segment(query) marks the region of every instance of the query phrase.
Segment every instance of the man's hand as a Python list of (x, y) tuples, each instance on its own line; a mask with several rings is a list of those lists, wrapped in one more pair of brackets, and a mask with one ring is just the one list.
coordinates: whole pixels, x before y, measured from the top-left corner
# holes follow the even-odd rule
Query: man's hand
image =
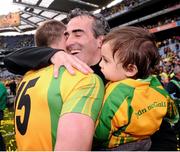
[(75, 73), (74, 69), (73, 68), (73, 67), (77, 69), (83, 73), (86, 74), (91, 73), (93, 72), (91, 68), (85, 63), (76, 57), (63, 51), (60, 51), (56, 53), (51, 57), (51, 61), (53, 65), (54, 63), (54, 77), (56, 78), (58, 77), (59, 69), (61, 66), (65, 66), (65, 67), (68, 71), (70, 74), (74, 75)]

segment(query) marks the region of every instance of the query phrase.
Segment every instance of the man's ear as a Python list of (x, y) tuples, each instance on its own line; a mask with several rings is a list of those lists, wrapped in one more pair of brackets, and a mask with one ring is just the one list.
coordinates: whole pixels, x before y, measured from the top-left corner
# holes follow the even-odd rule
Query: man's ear
[(101, 34), (100, 37), (99, 35), (97, 39), (98, 43), (98, 48), (101, 48), (102, 46), (102, 42), (104, 38), (103, 34), (102, 36)]
[(129, 77), (134, 77), (138, 72), (137, 66), (133, 64), (129, 64), (127, 68), (126, 69), (126, 76)]

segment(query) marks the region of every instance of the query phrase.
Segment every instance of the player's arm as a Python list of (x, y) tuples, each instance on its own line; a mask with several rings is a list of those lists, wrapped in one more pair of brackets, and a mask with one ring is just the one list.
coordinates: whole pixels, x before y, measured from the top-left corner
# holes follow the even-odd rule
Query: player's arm
[(38, 69), (46, 66), (50, 64), (50, 58), (59, 50), (50, 48), (40, 47), (29, 47), (27, 48), (23, 48), (15, 51), (7, 55), (4, 59), (4, 63), (8, 70), (13, 73), (17, 74), (21, 74), (22, 75), (26, 73), (28, 71), (32, 69)]
[(59, 121), (57, 137), (56, 145), (55, 150), (66, 151), (66, 150), (71, 151), (71, 150), (76, 151), (87, 151), (91, 150), (93, 136), (94, 134), (94, 121), (88, 116), (82, 114), (76, 113), (69, 113), (62, 116)]
[(93, 136), (94, 134), (95, 123), (97, 119), (102, 104), (104, 92), (104, 87), (102, 81), (100, 81), (100, 78), (94, 77), (95, 78), (86, 77), (85, 79), (77, 80), (77, 83), (73, 89), (66, 90), (63, 94), (68, 94), (64, 96), (62, 100), (64, 101), (59, 122), (57, 134), (57, 138), (56, 143), (55, 150), (91, 150)]

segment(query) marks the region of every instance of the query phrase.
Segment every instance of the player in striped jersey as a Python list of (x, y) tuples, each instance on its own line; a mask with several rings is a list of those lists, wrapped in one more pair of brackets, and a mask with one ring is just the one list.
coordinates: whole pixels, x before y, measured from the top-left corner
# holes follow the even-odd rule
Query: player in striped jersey
[[(76, 75), (72, 76), (62, 67), (59, 72), (60, 77), (56, 79), (53, 76), (53, 67), (51, 64), (50, 66), (36, 70), (27, 72), (20, 83), (17, 94), (15, 106), (15, 124), (17, 147), (21, 151), (27, 150), (31, 151), (38, 150), (46, 150), (51, 151), (55, 150), (55, 145), (57, 145), (64, 150), (87, 150), (91, 149), (92, 140), (94, 131), (94, 125), (101, 107), (104, 93), (104, 87), (101, 79), (97, 75), (90, 73), (92, 74), (85, 75), (76, 70)], [(52, 20), (44, 23), (43, 25), (39, 27), (35, 35), (36, 45), (42, 47), (47, 46), (58, 49), (65, 49), (65, 38), (63, 34), (66, 27), (60, 22)], [(66, 143), (69, 138), (72, 143)]]
[(159, 55), (151, 34), (142, 28), (134, 27), (123, 27), (115, 29), (106, 36), (103, 42), (101, 53), (102, 55), (102, 59), (100, 63), (101, 70), (105, 77), (110, 81), (107, 85), (102, 110), (97, 122), (93, 145), (95, 150), (99, 149), (118, 150), (148, 150), (151, 145), (149, 137), (158, 130), (164, 117), (171, 123), (176, 123), (178, 119), (178, 113), (173, 101), (171, 99), (168, 94), (157, 79), (157, 78), (151, 75), (154, 68), (159, 62)]

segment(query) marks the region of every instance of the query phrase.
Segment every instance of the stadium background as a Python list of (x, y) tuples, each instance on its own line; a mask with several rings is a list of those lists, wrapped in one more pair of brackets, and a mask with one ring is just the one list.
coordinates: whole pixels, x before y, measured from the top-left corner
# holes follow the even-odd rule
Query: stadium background
[[(82, 8), (95, 13), (100, 12), (105, 16), (109, 23), (111, 28), (119, 26), (124, 26), (128, 25), (141, 26), (148, 29), (152, 33), (156, 36), (157, 44), (161, 56), (161, 60), (158, 73), (162, 80), (163, 85), (166, 85), (171, 78), (173, 73), (173, 69), (176, 64), (180, 64), (180, 52), (179, 48), (180, 34), (180, 15), (179, 17), (180, 9), (180, 0), (124, 0), (120, 2), (113, 6), (111, 6), (113, 0), (92, 1), (90, 0), (13, 0), (14, 4), (21, 5), (25, 8), (16, 13), (19, 13), (20, 21), (18, 25), (13, 25), (9, 23), (9, 25), (4, 27), (0, 26), (0, 81), (4, 83), (8, 90), (8, 107), (5, 111), (5, 116), (0, 129), (6, 142), (6, 146), (7, 150), (16, 150), (14, 135), (13, 120), (13, 109), (14, 95), (10, 91), (9, 84), (15, 79), (17, 85), (21, 79), (21, 76), (12, 74), (7, 71), (4, 65), (3, 60), (4, 56), (19, 48), (30, 46), (34, 46), (34, 34), (27, 34), (27, 32), (34, 33), (36, 28), (43, 22), (46, 20), (53, 19), (59, 20), (66, 23), (66, 16), (69, 11), (76, 7)], [(11, 36), (11, 32), (15, 32), (16, 35)], [(1, 16), (0, 18), (0, 25), (1, 23)]]

